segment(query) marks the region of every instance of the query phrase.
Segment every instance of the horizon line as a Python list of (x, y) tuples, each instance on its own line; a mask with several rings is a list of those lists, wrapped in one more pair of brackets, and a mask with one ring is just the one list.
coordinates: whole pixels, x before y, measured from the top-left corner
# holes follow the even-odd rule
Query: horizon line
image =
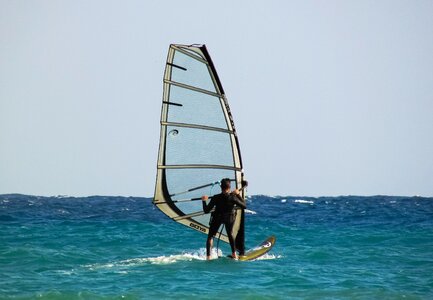
[[(332, 198), (355, 197), (365, 198), (372, 197), (388, 197), (411, 198), (433, 198), (433, 196), (411, 195), (387, 195), (383, 194), (365, 195), (348, 194), (346, 195), (325, 195), (321, 196), (295, 195), (278, 195), (256, 194), (251, 195), (247, 195), (246, 198), (261, 196), (271, 198), (312, 198), (316, 199), (323, 198)], [(138, 198), (153, 199), (153, 196), (139, 196), (127, 195), (129, 196), (121, 195), (99, 195), (75, 196), (63, 194), (53, 195), (37, 195), (33, 194), (11, 193), (5, 193), (0, 195), (0, 197), (7, 196), (28, 196), (32, 197), (55, 198), (90, 198), (94, 197), (127, 198)]]

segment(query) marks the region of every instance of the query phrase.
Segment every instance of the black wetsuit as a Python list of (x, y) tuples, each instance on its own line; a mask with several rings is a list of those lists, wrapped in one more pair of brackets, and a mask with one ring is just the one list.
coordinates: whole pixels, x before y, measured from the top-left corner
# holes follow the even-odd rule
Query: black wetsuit
[(210, 256), (210, 242), (217, 232), (221, 224), (225, 225), (226, 230), (229, 240), (232, 252), (235, 252), (235, 242), (232, 233), (235, 215), (235, 205), (245, 209), (246, 205), (240, 196), (229, 193), (221, 193), (221, 194), (214, 195), (207, 206), (205, 201), (202, 201), (203, 205), (203, 209), (205, 213), (209, 213), (215, 206), (215, 211), (212, 213), (211, 218), (210, 227), (207, 241), (206, 245), (207, 251), (207, 256)]

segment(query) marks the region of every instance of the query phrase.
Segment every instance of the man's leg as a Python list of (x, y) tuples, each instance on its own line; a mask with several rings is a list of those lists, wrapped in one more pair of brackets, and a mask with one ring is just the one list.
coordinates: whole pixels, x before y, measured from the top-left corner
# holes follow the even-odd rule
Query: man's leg
[(229, 222), (225, 222), (226, 231), (228, 236), (231, 249), (232, 253), (232, 258), (236, 259), (238, 258), (236, 253), (235, 242), (235, 241), (232, 234), (233, 224), (232, 222), (228, 221)]
[(210, 225), (209, 231), (206, 243), (206, 259), (209, 260), (210, 260), (211, 256), (211, 251), (213, 244), (213, 238), (218, 231), (219, 228), (221, 224), (221, 221), (217, 219), (214, 218), (213, 222)]
[(207, 241), (206, 244), (206, 259), (209, 260), (210, 260), (211, 256), (211, 250), (213, 246), (213, 236), (208, 235)]

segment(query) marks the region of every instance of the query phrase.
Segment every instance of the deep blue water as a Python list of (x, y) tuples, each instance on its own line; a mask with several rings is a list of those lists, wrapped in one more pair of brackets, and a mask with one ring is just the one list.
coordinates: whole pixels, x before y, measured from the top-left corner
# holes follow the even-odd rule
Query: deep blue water
[[(151, 204), (151, 199), (128, 197), (41, 197), (18, 195), (0, 195), (0, 299), (167, 299), (213, 299), (217, 298), (262, 299), (433, 299), (433, 198), (407, 197), (324, 197), (318, 198), (253, 196), (248, 199), (248, 208), (257, 214), (247, 214), (246, 233), (247, 248), (254, 246), (273, 233), (277, 236), (277, 244), (265, 259), (249, 262), (233, 261), (225, 258), (211, 261), (204, 261), (204, 235), (171, 221)], [(224, 255), (229, 253), (228, 245), (219, 243)]]

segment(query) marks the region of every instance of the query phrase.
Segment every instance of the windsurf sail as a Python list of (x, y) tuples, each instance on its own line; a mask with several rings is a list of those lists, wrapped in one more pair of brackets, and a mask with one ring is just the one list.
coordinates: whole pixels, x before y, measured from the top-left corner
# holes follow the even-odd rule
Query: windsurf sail
[[(219, 181), (223, 178), (231, 178), (233, 187), (241, 189), (243, 178), (243, 173), (240, 149), (234, 123), (224, 91), (214, 66), (205, 45), (184, 45), (172, 44), (169, 48), (163, 83), (163, 98), (162, 102), (160, 140), (157, 167), (156, 187), (153, 202), (162, 212), (175, 221), (200, 232), (208, 234), (210, 214), (205, 214), (202, 209), (201, 196), (206, 194), (210, 196), (220, 193)], [(233, 231), (237, 249), (244, 252), (244, 211), (238, 208)], [(224, 229), (220, 239), (228, 243), (227, 234)], [(245, 199), (245, 190), (241, 190), (241, 196)]]

